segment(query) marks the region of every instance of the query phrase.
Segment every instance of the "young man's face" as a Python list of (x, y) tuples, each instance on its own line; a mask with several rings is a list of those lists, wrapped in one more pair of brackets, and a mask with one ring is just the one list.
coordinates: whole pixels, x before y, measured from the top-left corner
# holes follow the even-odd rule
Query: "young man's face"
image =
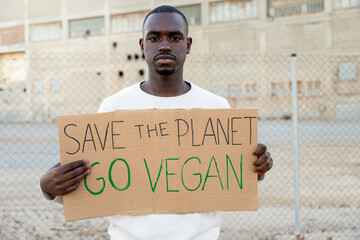
[(143, 39), (140, 39), (140, 45), (142, 52), (145, 56), (146, 61), (149, 67), (149, 71), (154, 71), (159, 74), (166, 76), (182, 70), (183, 64), (186, 58), (186, 54), (190, 52), (191, 43), (192, 39), (187, 37), (187, 28), (185, 22), (179, 14), (175, 13), (155, 13), (148, 17), (143, 27)]

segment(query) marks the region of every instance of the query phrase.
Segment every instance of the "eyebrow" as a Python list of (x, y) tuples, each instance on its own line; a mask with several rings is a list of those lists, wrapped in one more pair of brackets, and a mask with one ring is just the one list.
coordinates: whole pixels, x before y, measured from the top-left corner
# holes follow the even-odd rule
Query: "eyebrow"
[(169, 35), (183, 35), (181, 36), (185, 35), (180, 31), (173, 31), (169, 33), (171, 34)]
[(146, 34), (148, 35), (152, 35), (151, 34), (157, 35), (161, 33), (157, 31), (150, 31)]
[[(185, 36), (183, 35), (185, 34), (180, 31), (171, 31), (170, 30), (169, 35), (180, 35)], [(154, 35), (158, 35), (161, 33), (158, 31), (150, 31), (146, 34), (148, 35), (146, 36), (154, 34)]]

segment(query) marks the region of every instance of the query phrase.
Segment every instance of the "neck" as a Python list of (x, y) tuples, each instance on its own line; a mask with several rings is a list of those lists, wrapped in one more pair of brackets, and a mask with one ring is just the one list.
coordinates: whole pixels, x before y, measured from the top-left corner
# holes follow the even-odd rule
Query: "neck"
[(190, 90), (190, 86), (183, 80), (183, 76), (182, 71), (178, 71), (174, 73), (166, 76), (158, 74), (159, 73), (149, 72), (149, 78), (141, 85), (141, 89), (145, 92), (152, 95), (164, 97), (169, 97), (178, 96), (184, 94)]

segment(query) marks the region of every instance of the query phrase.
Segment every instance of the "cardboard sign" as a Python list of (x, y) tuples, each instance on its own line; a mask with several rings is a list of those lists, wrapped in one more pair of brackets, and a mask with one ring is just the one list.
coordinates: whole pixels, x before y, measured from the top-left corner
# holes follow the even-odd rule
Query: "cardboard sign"
[(257, 158), (252, 154), (257, 144), (257, 109), (196, 109), (186, 110), (182, 109), (166, 110), (152, 109), (150, 110), (120, 110), (115, 112), (83, 115), (60, 116), (58, 120), (61, 161), (62, 165), (81, 159), (88, 159), (92, 167), (91, 174), (82, 181), (77, 190), (64, 196), (65, 221), (69, 221), (123, 214), (184, 213), (215, 211), (230, 211), (257, 210), (257, 174), (253, 172), (253, 161)]

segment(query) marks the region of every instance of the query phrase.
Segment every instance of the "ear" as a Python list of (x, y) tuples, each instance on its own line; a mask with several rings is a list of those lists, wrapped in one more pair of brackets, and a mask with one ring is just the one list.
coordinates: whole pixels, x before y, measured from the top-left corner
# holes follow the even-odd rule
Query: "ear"
[(187, 54), (189, 54), (191, 49), (192, 42), (192, 38), (190, 37), (188, 37), (187, 40)]
[(140, 38), (139, 41), (140, 48), (142, 53), (144, 54), (144, 39), (142, 38)]

